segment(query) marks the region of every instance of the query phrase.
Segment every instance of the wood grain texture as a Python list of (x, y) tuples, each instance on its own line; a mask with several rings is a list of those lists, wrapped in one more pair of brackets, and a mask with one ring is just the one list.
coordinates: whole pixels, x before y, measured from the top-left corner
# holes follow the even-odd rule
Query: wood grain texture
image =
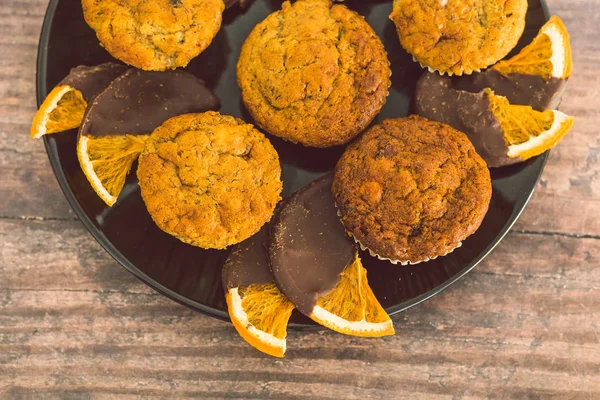
[(600, 77), (597, 66), (600, 62), (600, 2), (596, 0), (586, 0), (574, 2), (563, 0), (547, 0), (550, 10), (562, 18), (570, 32), (574, 63), (573, 68), (573, 75), (569, 81), (567, 91), (560, 106), (561, 111), (576, 117), (573, 129), (557, 147), (552, 150), (545, 171), (527, 210), (517, 224), (516, 229), (584, 235), (600, 236), (600, 146), (600, 131), (598, 123), (600, 119)]
[(28, 139), (28, 130), (35, 108), (35, 56), (46, 0), (0, 1), (0, 399), (44, 399), (182, 398), (263, 398), (286, 399), (420, 398), (449, 399), (502, 398), (553, 399), (600, 399), (600, 132), (599, 128), (600, 0), (547, 0), (551, 9), (563, 18), (572, 35), (575, 71), (560, 109), (577, 117), (573, 132), (552, 152), (541, 181), (530, 204), (513, 231), (479, 267), (446, 292), (393, 319), (397, 334), (391, 338), (359, 339), (328, 332), (289, 332), (286, 359), (270, 359), (246, 345), (230, 325), (185, 309), (147, 288), (117, 265), (88, 234), (70, 210), (51, 171), (41, 142)]

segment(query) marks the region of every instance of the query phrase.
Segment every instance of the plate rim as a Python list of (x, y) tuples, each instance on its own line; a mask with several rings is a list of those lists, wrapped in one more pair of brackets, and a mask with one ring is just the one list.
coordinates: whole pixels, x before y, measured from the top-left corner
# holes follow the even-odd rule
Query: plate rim
[[(117, 263), (143, 283), (164, 296), (186, 307), (217, 319), (231, 322), (227, 312), (211, 307), (190, 299), (166, 287), (143, 272), (127, 259), (94, 224), (77, 200), (73, 191), (69, 184), (56, 154), (51, 151), (48, 136), (43, 136), (44, 146), (52, 169), (61, 189), (69, 204), (88, 232)], [(487, 248), (464, 268), (441, 284), (418, 296), (385, 309), (390, 316), (401, 313), (427, 300), (440, 293), (461, 279), (486, 258), (499, 244), (514, 225), (528, 204), (535, 190), (547, 163), (549, 151), (537, 157), (542, 162), (533, 186), (522, 205), (512, 213), (508, 220)], [(54, 16), (59, 0), (50, 0), (45, 13), (39, 39), (36, 63), (36, 100), (38, 109), (47, 94), (46, 80), (47, 72), (48, 45)], [(327, 328), (318, 325), (290, 323), (289, 327), (296, 330), (322, 330)], [(545, 0), (539, 1), (547, 21), (550, 14)]]

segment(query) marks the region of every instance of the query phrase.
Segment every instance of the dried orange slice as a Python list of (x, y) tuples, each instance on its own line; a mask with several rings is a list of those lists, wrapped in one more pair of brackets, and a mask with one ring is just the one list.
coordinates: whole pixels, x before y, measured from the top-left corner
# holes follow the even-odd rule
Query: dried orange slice
[(539, 155), (556, 145), (570, 130), (575, 119), (557, 110), (536, 111), (529, 106), (517, 105), (511, 105), (505, 97), (494, 95), (490, 88), (485, 91), (489, 98), (492, 112), (499, 122), (503, 132), (505, 141), (508, 147), (508, 157), (526, 159)]
[(59, 85), (50, 92), (36, 113), (33, 120), (30, 132), (32, 138), (39, 138), (44, 135), (63, 131), (79, 127), (83, 117), (87, 104), (80, 91), (67, 85)]
[(77, 153), (80, 165), (88, 180), (97, 194), (107, 205), (112, 206), (116, 201), (124, 185), (126, 177), (133, 163), (138, 157), (144, 148), (145, 141), (150, 135), (109, 135), (103, 136), (79, 135), (77, 147)]
[(367, 277), (367, 272), (362, 265), (360, 258), (357, 256), (354, 262), (345, 268), (341, 275), (339, 282), (332, 292), (318, 300), (310, 316), (314, 321), (337, 332), (349, 335), (367, 337), (377, 337), (391, 335), (395, 333), (391, 319), (376, 298), (368, 284)]
[(277, 357), (283, 357), (286, 350), (287, 323), (295, 306), (286, 297), (281, 294), (274, 283), (265, 284), (253, 284), (249, 286), (229, 289), (226, 295), (226, 300), (230, 317), (234, 326), (242, 338), (261, 352)]
[(562, 20), (558, 16), (553, 16), (548, 21), (540, 30), (538, 34), (529, 45), (525, 47), (516, 55), (509, 59), (498, 62), (493, 68), (499, 72), (506, 75), (513, 73), (541, 75), (546, 81), (552, 77), (559, 78), (569, 78), (572, 72), (572, 58), (569, 34)]
[(222, 272), (222, 280), (229, 314), (234, 326), (242, 338), (258, 350), (276, 357), (283, 357), (286, 350), (287, 323), (295, 306), (278, 290), (275, 284), (269, 266), (269, 262), (264, 245), (269, 239), (269, 224), (266, 224), (258, 233), (233, 247), (229, 256), (224, 265)]

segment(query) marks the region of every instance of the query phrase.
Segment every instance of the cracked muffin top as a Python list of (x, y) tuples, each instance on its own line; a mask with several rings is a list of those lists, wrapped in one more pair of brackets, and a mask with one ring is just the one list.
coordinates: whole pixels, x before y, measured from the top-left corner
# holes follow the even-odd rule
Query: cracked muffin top
[(508, 54), (516, 45), (525, 27), (525, 17), (527, 9), (527, 0), (394, 0), (392, 13), (389, 18), (394, 22), (402, 45), (423, 66), (451, 75), (469, 74), (492, 65)]
[(237, 66), (237, 76), (244, 104), (257, 123), (268, 132), (292, 142), (317, 147), (328, 147), (346, 143), (366, 128), (385, 103), (390, 83), (391, 73), (386, 53), (380, 40), (364, 18), (342, 5), (332, 5), (331, 0), (299, 0), (293, 3), (284, 2), (281, 10), (273, 13), (255, 27), (244, 43)]
[(190, 60), (207, 48), (217, 33), (221, 25), (222, 13), (225, 7), (223, 0), (82, 0), (84, 17), (89, 26), (94, 29), (101, 44), (114, 57), (128, 64), (141, 69), (159, 71), (186, 66)]
[(153, 131), (140, 157), (137, 173), (142, 197), (151, 216), (159, 228), (186, 243), (199, 247), (221, 249), (244, 240), (256, 233), (271, 218), (282, 189), (281, 172), (278, 156), (268, 139), (251, 125), (233, 117), (221, 115), (215, 111), (199, 114), (186, 114), (169, 119)]
[(461, 241), (476, 231), (486, 214), (492, 193), (490, 174), (483, 159), (478, 155), (466, 135), (444, 124), (430, 121), (417, 115), (404, 118), (386, 120), (367, 131), (359, 140), (348, 147), (336, 166), (332, 190), (341, 214), (343, 224), (358, 242), (380, 257), (395, 262), (416, 263), (444, 255), (459, 246)]

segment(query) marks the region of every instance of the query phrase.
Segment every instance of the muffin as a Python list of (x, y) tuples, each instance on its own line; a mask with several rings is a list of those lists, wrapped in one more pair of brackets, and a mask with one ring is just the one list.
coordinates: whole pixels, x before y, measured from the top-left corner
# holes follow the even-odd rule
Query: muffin
[(480, 225), (487, 211), (492, 191), (490, 175), (485, 163), (475, 150), (466, 135), (444, 124), (430, 121), (417, 115), (404, 118), (386, 120), (367, 131), (359, 140), (348, 147), (336, 166), (332, 189), (344, 226), (361, 246), (370, 250), (371, 254), (395, 263), (414, 264), (445, 255), (459, 246), (464, 239), (474, 233)]
[(391, 72), (385, 51), (380, 40), (364, 18), (342, 5), (332, 5), (331, 0), (299, 0), (293, 3), (284, 2), (281, 10), (273, 13), (255, 27), (244, 43), (237, 66), (237, 77), (244, 104), (259, 126), (275, 135), (292, 142), (315, 147), (328, 147), (348, 142), (366, 128), (385, 103), (390, 83)]
[(142, 197), (150, 214), (159, 228), (184, 242), (198, 247), (221, 249), (244, 240), (256, 233), (271, 218), (282, 189), (281, 171), (277, 154), (267, 138), (252, 126), (238, 119), (215, 112), (208, 112), (201, 114), (186, 114), (171, 118), (153, 131), (140, 157), (137, 173)]
[(525, 27), (525, 17), (527, 9), (527, 0), (506, 0), (501, 2), (496, 0), (394, 0), (390, 18), (395, 24), (402, 46), (424, 67), (451, 75), (471, 74), (495, 63), (508, 54), (516, 45)]
[(226, 6), (222, 0), (82, 0), (84, 17), (89, 26), (94, 29), (101, 44), (114, 57), (139, 69), (161, 71), (186, 66), (190, 60), (206, 49), (220, 29), (223, 11)]

